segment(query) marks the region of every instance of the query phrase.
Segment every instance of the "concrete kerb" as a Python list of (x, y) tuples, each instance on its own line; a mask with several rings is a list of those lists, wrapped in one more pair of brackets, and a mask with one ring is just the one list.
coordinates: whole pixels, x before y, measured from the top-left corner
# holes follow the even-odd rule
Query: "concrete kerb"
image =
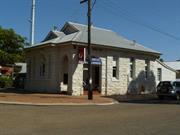
[[(99, 98), (95, 98), (94, 102), (93, 99), (90, 103), (90, 101), (83, 100), (85, 99), (81, 97), (79, 98), (77, 98), (77, 102), (76, 103), (76, 98), (72, 98), (72, 100), (68, 95), (66, 98), (66, 95), (62, 95), (63, 100), (64, 98), (65, 100), (65, 102), (63, 101), (64, 102), (58, 101), (58, 103), (56, 99), (55, 103), (52, 99), (52, 102), (41, 101), (41, 99), (48, 98), (53, 99), (55, 97), (55, 99), (60, 98), (61, 98), (61, 96), (60, 95), (42, 94), (27, 94), (11, 93), (1, 92), (0, 95), (0, 104), (18, 105), (23, 105), (40, 106), (64, 106), (68, 105), (71, 106), (92, 105), (110, 105), (117, 104), (116, 100), (113, 99), (107, 100), (102, 99), (98, 97)], [(18, 99), (28, 98), (29, 101), (24, 100), (18, 101), (16, 98)], [(3, 98), (10, 98), (11, 100), (5, 100)], [(38, 101), (32, 101), (34, 100), (40, 100)], [(14, 100), (12, 100), (14, 98), (16, 99)], [(31, 98), (32, 96), (32, 100)], [(67, 103), (66, 101), (67, 99)], [(2, 100), (1, 98), (2, 97)]]
[(24, 102), (14, 102), (4, 101), (0, 101), (0, 104), (15, 105), (22, 105), (37, 106), (85, 106), (90, 105), (94, 106), (92, 105), (100, 106), (104, 106), (117, 104), (120, 102), (115, 101), (110, 102), (112, 103), (38, 103)]

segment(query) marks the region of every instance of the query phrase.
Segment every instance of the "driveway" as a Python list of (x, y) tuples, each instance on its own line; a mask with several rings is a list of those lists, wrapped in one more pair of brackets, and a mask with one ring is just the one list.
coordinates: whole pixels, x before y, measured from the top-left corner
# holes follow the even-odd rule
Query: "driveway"
[(180, 128), (180, 105), (177, 103), (169, 104), (165, 102), (163, 103), (128, 103), (126, 102), (115, 105), (107, 106), (34, 106), (12, 105), (0, 105), (0, 134), (3, 135), (67, 135), (179, 135), (180, 133), (179, 126)]

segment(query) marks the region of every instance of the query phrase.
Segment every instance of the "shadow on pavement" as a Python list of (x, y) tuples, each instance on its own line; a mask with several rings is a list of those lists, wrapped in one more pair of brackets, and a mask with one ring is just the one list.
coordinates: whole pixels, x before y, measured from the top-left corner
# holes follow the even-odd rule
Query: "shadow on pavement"
[(108, 96), (108, 98), (111, 98), (119, 102), (120, 103), (127, 103), (142, 104), (180, 104), (180, 100), (177, 100), (172, 98), (168, 98), (168, 97), (163, 100), (159, 100), (157, 96), (155, 95), (126, 95), (122, 96), (118, 95), (114, 95), (112, 96)]
[(0, 93), (10, 93), (23, 94), (33, 94), (34, 92), (27, 91), (23, 89), (13, 88), (0, 88)]
[[(16, 88), (12, 88), (14, 87), (10, 88), (0, 88), (0, 93), (9, 93), (22, 94), (50, 94), (52, 93), (42, 92), (37, 91), (39, 92), (32, 91), (29, 91), (28, 89), (28, 91), (24, 89)], [(67, 92), (63, 92), (65, 91), (57, 93), (58, 94), (64, 95), (68, 95)], [(55, 92), (54, 94), (56, 94)]]

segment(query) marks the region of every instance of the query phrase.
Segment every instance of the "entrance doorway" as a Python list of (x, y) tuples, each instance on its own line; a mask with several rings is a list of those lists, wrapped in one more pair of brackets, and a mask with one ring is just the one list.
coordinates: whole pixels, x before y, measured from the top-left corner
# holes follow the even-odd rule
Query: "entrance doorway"
[(99, 66), (92, 66), (92, 78), (93, 82), (92, 80), (92, 86), (93, 90), (97, 90), (98, 92), (99, 89), (99, 84), (100, 86), (99, 82), (99, 78), (100, 80), (99, 75), (100, 77), (99, 72), (100, 74), (99, 69), (100, 69)]
[[(101, 83), (100, 78), (101, 80), (100, 75), (100, 65), (92, 65), (92, 86), (93, 94), (100, 94), (101, 90), (100, 81)], [(88, 79), (88, 65), (86, 64), (84, 64), (83, 77), (84, 94), (87, 94), (88, 87), (87, 85), (88, 81), (87, 83)]]
[(68, 78), (69, 74), (68, 76), (69, 68), (69, 66), (68, 61), (69, 63), (68, 58), (66, 55), (63, 59), (63, 65), (62, 72), (63, 70), (62, 74), (61, 79), (62, 77), (60, 84), (60, 89), (61, 93), (65, 93), (66, 92), (67, 94), (68, 90), (68, 85), (69, 81), (68, 83)]

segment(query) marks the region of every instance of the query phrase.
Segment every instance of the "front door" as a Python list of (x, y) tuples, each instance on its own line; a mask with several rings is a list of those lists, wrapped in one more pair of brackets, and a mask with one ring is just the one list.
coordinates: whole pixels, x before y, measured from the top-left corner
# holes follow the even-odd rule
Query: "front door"
[(92, 84), (94, 84), (93, 88), (95, 89), (93, 90), (99, 90), (99, 66), (95, 66), (94, 69), (94, 77), (93, 75), (94, 79), (93, 77), (94, 83)]
[[(98, 65), (92, 65), (92, 89), (94, 94), (97, 93), (99, 93), (101, 91), (100, 88), (100, 66)], [(87, 94), (87, 90), (88, 90), (86, 83), (87, 85), (88, 71), (87, 69), (88, 65), (84, 65), (83, 78), (84, 93)]]

